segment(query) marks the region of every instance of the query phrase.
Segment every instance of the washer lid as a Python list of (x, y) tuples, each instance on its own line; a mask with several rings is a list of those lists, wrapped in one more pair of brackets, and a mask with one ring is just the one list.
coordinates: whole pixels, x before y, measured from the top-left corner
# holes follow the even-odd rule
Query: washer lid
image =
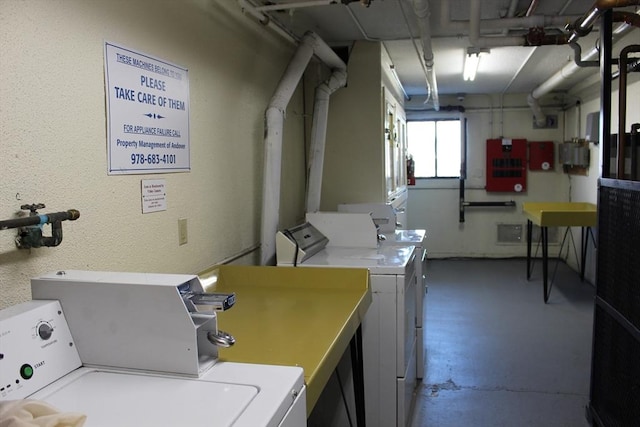
[(406, 230), (408, 229), (398, 229), (393, 232), (389, 233), (383, 233), (387, 240), (382, 240), (381, 243), (383, 245), (413, 245), (423, 247), (426, 239), (426, 230), (422, 229)]
[(87, 425), (92, 427), (133, 425), (138, 426), (202, 426), (206, 425), (229, 426), (239, 417), (259, 392), (255, 386), (201, 381), (196, 379), (161, 377), (145, 375), (97, 371), (90, 371), (46, 395), (47, 388), (38, 394), (38, 398), (47, 402), (64, 412), (78, 412), (87, 415)]
[(376, 249), (360, 248), (332, 247), (327, 247), (310, 258), (300, 265), (309, 267), (313, 266), (320, 267), (355, 267), (368, 268), (372, 274), (405, 274), (406, 267), (411, 260), (414, 250), (414, 246), (382, 246)]

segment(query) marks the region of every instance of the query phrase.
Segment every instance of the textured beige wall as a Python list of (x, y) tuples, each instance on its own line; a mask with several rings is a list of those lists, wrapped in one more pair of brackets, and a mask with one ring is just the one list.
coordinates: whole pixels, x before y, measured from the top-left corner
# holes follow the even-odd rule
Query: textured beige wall
[[(263, 146), (263, 112), (293, 52), (293, 46), (241, 14), (236, 2), (221, 0), (154, 1), (150, 0), (22, 0), (0, 0), (0, 219), (12, 219), (21, 204), (39, 202), (48, 205), (41, 213), (77, 208), (82, 213), (79, 221), (63, 223), (64, 239), (60, 247), (19, 250), (14, 245), (15, 230), (0, 231), (0, 308), (30, 299), (29, 278), (56, 269), (77, 269), (195, 273), (259, 243)], [(174, 63), (189, 69), (190, 99), (191, 173), (107, 176), (104, 70), (104, 41), (112, 42)], [(303, 110), (301, 89), (297, 90), (288, 109), (285, 130), (284, 192), (288, 196), (282, 212), (283, 222), (290, 223), (303, 216), (304, 178)], [(166, 180), (168, 209), (161, 213), (141, 214), (140, 180), (160, 177)], [(189, 243), (178, 246), (178, 218), (188, 218)]]

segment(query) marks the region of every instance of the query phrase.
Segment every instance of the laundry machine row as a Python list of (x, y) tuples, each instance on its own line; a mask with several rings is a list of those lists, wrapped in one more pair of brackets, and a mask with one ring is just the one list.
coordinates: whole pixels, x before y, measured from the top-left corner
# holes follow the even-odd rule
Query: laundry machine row
[(277, 260), (279, 266), (365, 268), (369, 270), (372, 295), (372, 302), (362, 323), (366, 424), (373, 427), (406, 426), (410, 421), (415, 399), (417, 380), (418, 353), (416, 288), (417, 282), (414, 246), (378, 245), (376, 228), (369, 214), (359, 214), (320, 212), (307, 214), (305, 223), (279, 233), (276, 238)]

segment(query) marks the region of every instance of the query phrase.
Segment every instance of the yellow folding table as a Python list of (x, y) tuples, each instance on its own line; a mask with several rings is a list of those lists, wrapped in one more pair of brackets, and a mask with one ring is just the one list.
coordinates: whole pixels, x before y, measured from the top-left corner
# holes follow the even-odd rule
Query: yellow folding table
[(589, 234), (593, 240), (591, 228), (597, 225), (597, 206), (591, 203), (579, 202), (536, 202), (532, 203), (523, 203), (523, 212), (527, 220), (527, 281), (531, 275), (531, 246), (533, 223), (540, 227), (541, 236), (543, 271), (543, 291), (544, 303), (548, 301), (550, 290), (548, 282), (548, 227), (581, 227), (582, 232), (580, 270), (580, 278), (584, 279), (587, 245)]

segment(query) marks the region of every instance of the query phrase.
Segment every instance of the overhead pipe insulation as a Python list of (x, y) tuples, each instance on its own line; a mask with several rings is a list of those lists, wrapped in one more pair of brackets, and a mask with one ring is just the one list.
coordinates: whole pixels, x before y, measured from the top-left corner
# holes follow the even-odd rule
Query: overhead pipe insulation
[(314, 33), (308, 32), (303, 36), (295, 53), (277, 87), (265, 112), (264, 165), (261, 239), (261, 265), (272, 265), (275, 261), (275, 238), (279, 224), (282, 151), (283, 133), (285, 110), (312, 56), (316, 56), (335, 73), (346, 73), (346, 65), (324, 41)]

